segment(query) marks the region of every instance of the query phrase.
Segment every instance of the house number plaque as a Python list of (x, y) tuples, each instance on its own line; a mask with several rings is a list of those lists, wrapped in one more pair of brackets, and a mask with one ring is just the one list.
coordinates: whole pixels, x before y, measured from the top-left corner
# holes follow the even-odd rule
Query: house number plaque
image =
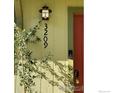
[(48, 27), (46, 22), (45, 25), (44, 32), (45, 30), (43, 39), (44, 43), (44, 48), (47, 48), (48, 46)]

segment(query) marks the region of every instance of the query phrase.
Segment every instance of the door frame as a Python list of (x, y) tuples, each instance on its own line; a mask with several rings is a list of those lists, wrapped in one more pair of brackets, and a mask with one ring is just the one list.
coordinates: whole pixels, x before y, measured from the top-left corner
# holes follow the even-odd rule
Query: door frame
[[(83, 18), (84, 16), (84, 8), (82, 7), (68, 7), (68, 54), (71, 49), (72, 51), (72, 56), (74, 52), (73, 45), (73, 35), (74, 37), (73, 32), (73, 22), (74, 24), (73, 19), (74, 14), (81, 14), (79, 13), (83, 14)], [(84, 31), (83, 34), (83, 38), (82, 36), (83, 42), (83, 62), (84, 60)], [(84, 91), (84, 71), (83, 73), (83, 93)], [(84, 66), (83, 67), (83, 72), (84, 70)], [(83, 64), (84, 65), (84, 61)], [(78, 93), (78, 91), (76, 92)], [(73, 65), (73, 67), (74, 67), (74, 66)]]
[[(68, 50), (68, 55), (69, 55), (69, 51), (72, 50), (73, 53), (73, 16), (75, 13), (79, 13), (82, 12), (83, 13), (84, 12), (84, 8), (83, 7), (68, 7), (68, 43), (67, 44), (68, 45), (68, 49), (67, 50)], [(72, 53), (72, 54), (74, 54)]]

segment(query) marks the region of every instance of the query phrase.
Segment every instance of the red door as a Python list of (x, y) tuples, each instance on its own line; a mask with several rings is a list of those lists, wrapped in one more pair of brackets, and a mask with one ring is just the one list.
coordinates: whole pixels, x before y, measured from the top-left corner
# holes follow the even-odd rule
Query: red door
[(74, 20), (74, 24), (73, 22), (74, 26), (73, 25), (74, 29), (74, 35), (73, 33), (74, 37), (74, 84), (75, 86), (74, 93), (84, 93), (83, 89), (84, 85), (84, 75), (83, 77), (84, 73), (84, 68), (83, 70), (84, 66), (84, 49), (83, 51), (84, 44), (83, 46), (84, 42), (84, 38), (83, 40), (84, 34), (84, 29), (83, 24), (84, 26), (83, 21), (84, 21), (83, 19), (83, 15), (81, 14), (74, 14), (73, 18)]

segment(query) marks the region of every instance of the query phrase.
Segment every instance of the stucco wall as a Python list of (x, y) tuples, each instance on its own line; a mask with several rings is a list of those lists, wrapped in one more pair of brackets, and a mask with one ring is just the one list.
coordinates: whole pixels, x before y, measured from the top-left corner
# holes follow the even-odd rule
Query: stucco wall
[[(49, 51), (53, 54), (55, 59), (60, 60), (66, 60), (67, 58), (68, 52), (67, 54), (68, 46), (68, 12), (67, 8), (72, 6), (75, 7), (84, 5), (82, 0), (22, 0), (23, 16), (23, 27), (27, 30), (37, 24), (37, 22), (41, 19), (40, 14), (39, 12), (38, 12), (40, 8), (46, 4), (48, 5), (51, 10), (52, 8), (52, 12), (50, 20), (48, 22), (48, 31), (49, 31), (48, 35), (49, 41), (49, 45), (47, 49), (45, 49), (43, 48), (43, 44), (42, 42), (34, 44), (30, 44), (28, 45), (29, 47), (33, 52), (33, 53), (32, 57), (39, 58), (41, 58), (44, 54), (49, 52)], [(35, 88), (33, 89), (38, 91), (38, 93), (66, 93), (61, 91), (56, 87), (54, 87), (49, 84), (48, 83), (47, 81), (38, 79), (36, 81), (37, 83)], [(23, 93), (23, 87), (20, 87), (19, 82), (19, 81), (18, 77), (15, 77), (15, 93)], [(39, 34), (39, 37), (43, 38), (43, 34), (44, 30), (43, 31), (44, 26), (42, 21), (42, 24), (40, 28), (37, 33), (38, 36)], [(63, 63), (68, 65), (71, 62), (60, 61)], [(51, 79), (54, 78), (53, 76), (46, 72), (47, 74)], [(57, 68), (54, 68), (54, 71), (57, 71)], [(64, 73), (68, 73), (68, 69), (67, 71)], [(53, 65), (52, 67), (54, 67)]]
[[(43, 47), (43, 42), (35, 44), (30, 44), (29, 47), (33, 52), (33, 57), (37, 58), (41, 58), (41, 56), (50, 51), (54, 56), (56, 59), (63, 60), (67, 59), (68, 41), (68, 22), (67, 15), (68, 17), (67, 7), (71, 6), (75, 6), (75, 7), (84, 5), (82, 0), (22, 0), (23, 16), (23, 25), (26, 30), (27, 30), (37, 24), (38, 21), (41, 20), (40, 13), (38, 12), (41, 7), (46, 4), (47, 5), (48, 5), (50, 9), (52, 9), (51, 17), (49, 21), (48, 22), (48, 28), (49, 34), (48, 32), (49, 43), (48, 41), (49, 45), (47, 49), (45, 49)], [(43, 31), (44, 25), (42, 25), (40, 29), (37, 33), (41, 38), (43, 38), (43, 34), (44, 30)]]

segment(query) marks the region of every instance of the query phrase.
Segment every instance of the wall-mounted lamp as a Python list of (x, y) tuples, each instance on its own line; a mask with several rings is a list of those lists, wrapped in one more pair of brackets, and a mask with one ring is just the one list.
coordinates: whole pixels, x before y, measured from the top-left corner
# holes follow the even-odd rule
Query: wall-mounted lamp
[(50, 14), (52, 11), (53, 10), (49, 9), (49, 7), (45, 5), (46, 6), (41, 7), (43, 8), (38, 11), (42, 14), (41, 15), (42, 19), (45, 20), (49, 20)]

